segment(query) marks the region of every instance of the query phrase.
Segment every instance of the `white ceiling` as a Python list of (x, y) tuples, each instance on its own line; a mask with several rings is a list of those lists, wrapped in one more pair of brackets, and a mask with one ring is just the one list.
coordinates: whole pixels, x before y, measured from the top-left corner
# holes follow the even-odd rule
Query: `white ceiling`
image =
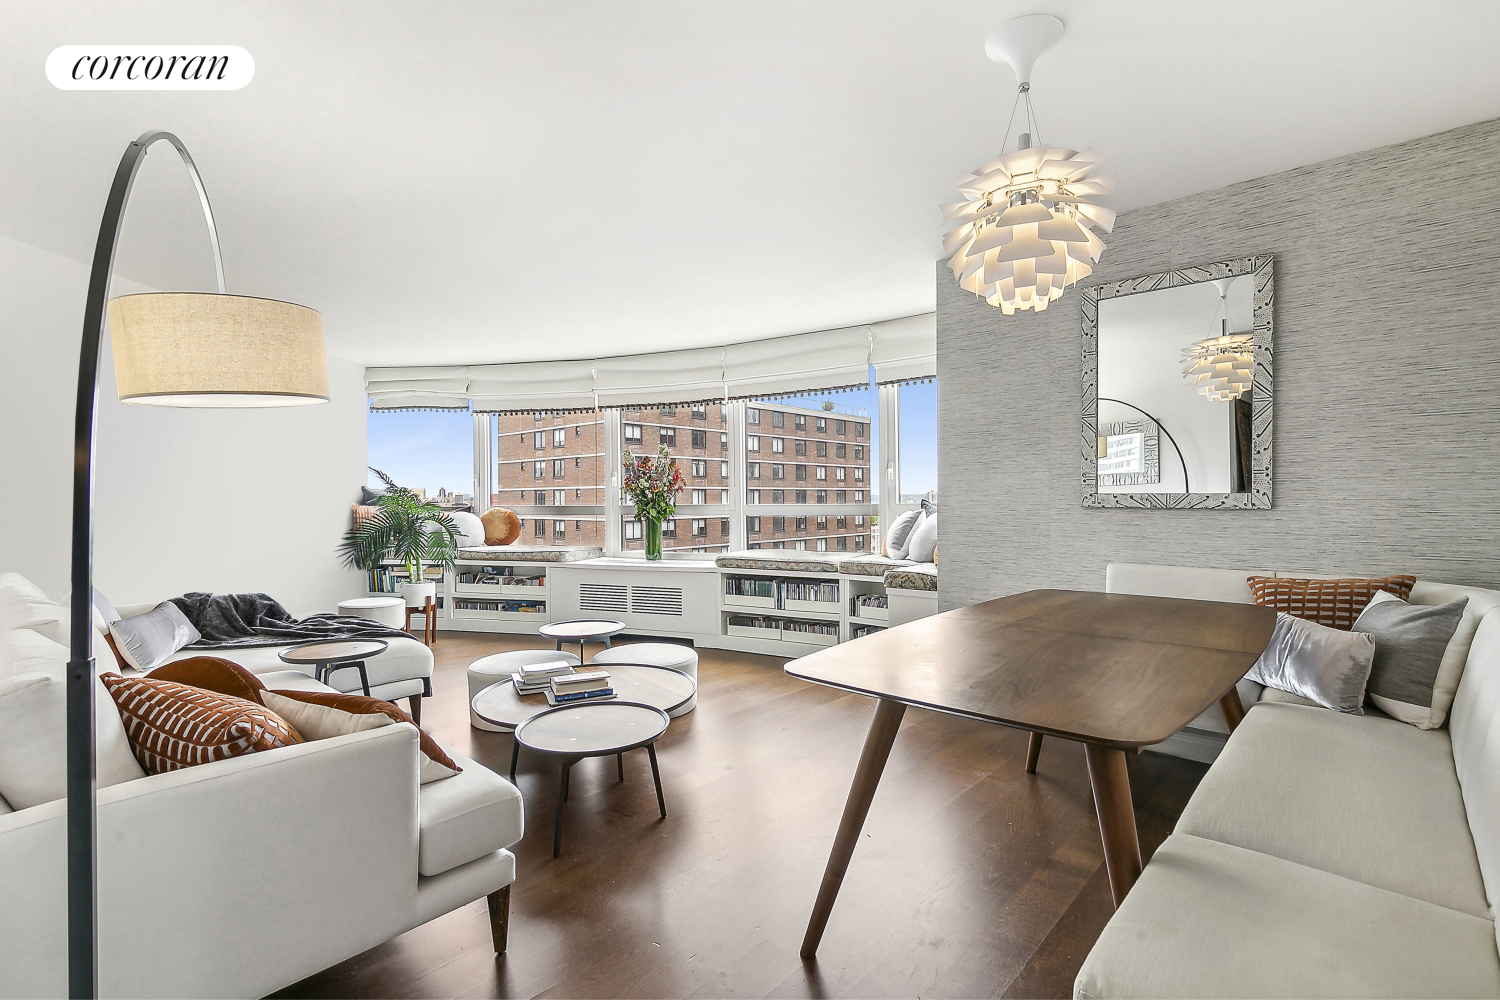
[[(1118, 172), (1118, 208), (1127, 209), (1500, 115), (1500, 3), (1371, 0), (912, 2), (408, 2), (47, 2), (0, 6), (0, 115), (9, 148), (0, 170), (0, 234), (82, 261), (89, 259), (108, 182), (127, 141), (150, 127), (177, 131), (195, 155), (216, 208), (231, 291), (296, 300), (325, 312), (331, 352), (369, 364), (442, 364), (591, 356), (707, 345), (862, 323), (932, 310), (939, 213), (953, 176), (997, 154), (1014, 93), (1011, 71), (984, 58), (985, 34), (1014, 15), (1046, 9), (1069, 25), (1062, 43), (1039, 61), (1033, 80), (1040, 141), (1109, 153)], [(54, 46), (86, 43), (241, 44), (256, 58), (256, 79), (240, 92), (62, 92), (47, 83), (42, 64)], [(137, 181), (118, 272), (159, 288), (211, 287), (212, 269), (191, 189), (170, 151), (158, 146)]]

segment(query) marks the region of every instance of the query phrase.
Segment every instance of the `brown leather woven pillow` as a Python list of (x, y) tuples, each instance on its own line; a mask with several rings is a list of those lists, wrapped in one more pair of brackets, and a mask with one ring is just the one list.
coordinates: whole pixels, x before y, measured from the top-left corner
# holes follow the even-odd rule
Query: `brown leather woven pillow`
[(153, 679), (174, 682), (244, 699), (256, 703), (260, 702), (259, 692), (266, 690), (265, 685), (251, 672), (227, 659), (211, 656), (197, 656), (165, 664), (152, 670), (148, 676)]
[(305, 742), (295, 729), (262, 704), (183, 684), (149, 678), (128, 678), (108, 673), (99, 678), (114, 699), (135, 757), (150, 775)]
[(1395, 575), (1381, 578), (1305, 579), (1250, 576), (1247, 580), (1256, 604), (1337, 629), (1348, 631), (1375, 593), (1383, 590), (1406, 601), (1417, 578), (1410, 575)]
[(480, 517), (485, 533), (485, 545), (509, 545), (519, 537), (521, 530), (519, 518), (512, 510), (493, 506)]

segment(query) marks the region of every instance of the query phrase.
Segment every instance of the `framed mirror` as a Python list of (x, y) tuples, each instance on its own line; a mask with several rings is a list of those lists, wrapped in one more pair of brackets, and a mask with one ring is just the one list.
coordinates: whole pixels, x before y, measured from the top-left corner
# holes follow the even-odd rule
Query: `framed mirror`
[(1085, 507), (1178, 508), (1268, 508), (1272, 506), (1272, 462), (1273, 256), (1264, 254), (1149, 275), (1084, 289), (1082, 296), (1082, 502)]

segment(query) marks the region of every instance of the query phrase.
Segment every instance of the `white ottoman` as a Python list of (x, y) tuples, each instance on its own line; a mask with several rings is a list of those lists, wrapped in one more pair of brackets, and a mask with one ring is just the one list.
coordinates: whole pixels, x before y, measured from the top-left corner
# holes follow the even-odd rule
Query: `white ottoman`
[(347, 600), (338, 604), (338, 613), (343, 616), (355, 616), (367, 618), (389, 627), (405, 630), (404, 599), (397, 597), (371, 597)]
[(562, 660), (576, 667), (581, 663), (577, 655), (565, 652), (541, 649), (526, 649), (505, 652), (489, 655), (473, 662), (467, 671), (471, 726), (478, 729), (497, 732), (508, 732), (479, 718), (472, 709), (472, 700), (479, 692), (496, 683), (509, 678), (525, 665)]
[[(591, 665), (626, 664), (647, 664), (675, 669), (688, 675), (697, 683), (698, 667), (698, 655), (692, 647), (680, 644), (643, 642), (618, 645), (600, 652), (590, 661)], [(677, 709), (668, 714), (672, 717), (678, 717), (692, 711), (696, 706), (696, 691), (691, 699)]]

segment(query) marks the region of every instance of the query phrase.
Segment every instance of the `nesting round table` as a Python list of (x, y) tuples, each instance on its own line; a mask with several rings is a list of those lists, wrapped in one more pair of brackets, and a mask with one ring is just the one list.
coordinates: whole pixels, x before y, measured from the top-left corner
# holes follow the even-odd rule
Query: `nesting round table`
[[(693, 699), (696, 694), (696, 682), (680, 670), (647, 664), (612, 664), (606, 666), (617, 701), (642, 704), (670, 713)], [(510, 678), (506, 679), (485, 688), (473, 697), (470, 705), (475, 716), (502, 731), (516, 730), (527, 721), (550, 709), (543, 694), (520, 696)], [(510, 777), (514, 780), (521, 741), (517, 740), (513, 747)], [(604, 701), (593, 704), (610, 704), (616, 701)]]
[(370, 689), (364, 660), (385, 651), (388, 646), (387, 641), (378, 639), (354, 639), (350, 640), (325, 640), (306, 643), (286, 649), (278, 654), (281, 661), (294, 665), (312, 665), (314, 669), (313, 676), (315, 680), (326, 683), (329, 676), (338, 669), (357, 668), (361, 678), (362, 689), (365, 696), (370, 696)]
[(620, 783), (624, 781), (623, 753), (643, 747), (648, 751), (660, 813), (665, 818), (666, 812), (654, 744), (666, 730), (670, 721), (665, 711), (653, 706), (621, 701), (600, 701), (592, 703), (561, 706), (538, 713), (521, 724), (514, 733), (517, 746), (524, 745), (530, 750), (556, 757), (561, 765), (560, 787), (554, 822), (554, 858), (560, 855), (563, 809), (568, 796), (570, 773), (572, 766), (584, 758), (616, 755)]
[(594, 619), (583, 619), (546, 624), (538, 628), (538, 634), (556, 640), (556, 649), (561, 651), (564, 643), (578, 642), (580, 660), (585, 659), (584, 647), (587, 642), (602, 641), (609, 649), (611, 637), (625, 630), (625, 623), (616, 620)]

